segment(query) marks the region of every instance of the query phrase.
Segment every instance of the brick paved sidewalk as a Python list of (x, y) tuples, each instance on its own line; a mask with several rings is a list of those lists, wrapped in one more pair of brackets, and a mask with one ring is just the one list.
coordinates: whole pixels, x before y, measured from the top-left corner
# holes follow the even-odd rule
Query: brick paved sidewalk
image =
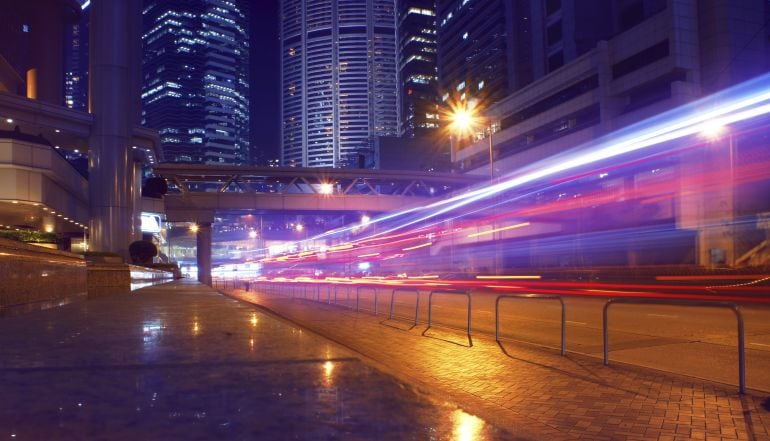
[(368, 365), (358, 354), (239, 301), (229, 299), (198, 283), (177, 282), (138, 290), (130, 295), (108, 296), (0, 320), (0, 440), (247, 440), (413, 440), (417, 441), (458, 439), (463, 433), (473, 439), (490, 441), (519, 439), (447, 403), (435, 401)]
[(561, 357), (557, 353), (512, 343), (503, 344), (504, 352), (491, 336), (474, 336), (471, 348), (463, 332), (433, 328), (423, 337), (424, 324), (409, 330), (409, 323), (388, 320), (382, 315), (375, 317), (370, 313), (360, 313), (338, 306), (260, 293), (228, 290), (229, 295), (257, 304), (310, 330), (344, 345), (374, 360), (399, 377), (463, 404), (465, 409), (516, 433), (527, 433), (534, 439), (640, 440), (670, 440), (713, 439), (770, 440), (770, 412), (762, 406), (766, 398), (755, 394), (739, 395), (736, 388), (629, 366), (603, 366), (600, 360), (572, 355)]

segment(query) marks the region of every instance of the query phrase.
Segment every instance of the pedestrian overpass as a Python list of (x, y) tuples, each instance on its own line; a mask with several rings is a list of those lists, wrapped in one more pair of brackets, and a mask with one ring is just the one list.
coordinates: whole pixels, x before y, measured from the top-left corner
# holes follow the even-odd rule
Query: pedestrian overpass
[(264, 167), (221, 165), (160, 164), (153, 167), (155, 175), (165, 178), (169, 186), (169, 192), (164, 197), (164, 209), (168, 222), (195, 222), (198, 226), (196, 235), (198, 278), (201, 282), (211, 285), (212, 226), (216, 212), (231, 211), (301, 213), (365, 212), (369, 213), (386, 212), (428, 204), (461, 189), (488, 179), (482, 176), (427, 172), (388, 170), (320, 168)]

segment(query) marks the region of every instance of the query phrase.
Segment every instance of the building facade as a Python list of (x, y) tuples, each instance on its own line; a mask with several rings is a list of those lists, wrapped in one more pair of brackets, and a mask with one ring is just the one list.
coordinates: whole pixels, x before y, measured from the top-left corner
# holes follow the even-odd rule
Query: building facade
[(243, 164), (250, 162), (249, 133), (249, 51), (248, 24), (249, 2), (244, 0), (145, 0), (143, 12), (142, 124), (159, 131), (164, 161), (169, 162)]
[[(766, 18), (770, 12), (770, 4), (761, 0), (734, 2), (719, 0), (660, 0), (628, 1), (617, 0), (608, 3), (612, 37), (564, 40), (537, 52), (533, 43), (533, 81), (482, 107), (476, 112), (495, 128), (491, 143), (483, 126), (469, 138), (453, 144), (453, 167), (464, 172), (491, 176), (494, 180), (575, 149), (588, 148), (597, 140), (769, 71), (770, 59)], [(668, 252), (647, 255), (630, 245), (626, 257), (613, 257), (612, 264), (695, 264), (705, 266), (735, 266), (754, 258), (758, 237), (764, 238), (755, 220), (757, 213), (769, 210), (766, 200), (759, 202), (745, 187), (729, 186), (734, 168), (745, 166), (761, 144), (754, 133), (735, 133), (709, 142), (712, 148), (698, 149), (674, 161), (649, 169), (620, 173), (597, 173), (586, 179), (586, 188), (618, 195), (604, 207), (587, 204), (584, 212), (575, 210), (558, 228), (573, 232), (574, 241), (564, 240), (564, 245), (579, 249), (581, 235), (587, 231), (576, 219), (592, 219), (595, 227), (613, 216), (609, 214), (598, 220), (596, 213), (619, 213), (618, 207), (654, 184), (665, 187), (670, 193), (666, 199), (640, 206), (655, 214), (620, 217), (625, 228), (647, 228), (651, 225), (668, 228), (667, 244), (656, 246)], [(549, 26), (561, 21), (566, 36), (568, 23), (578, 21), (579, 12), (572, 1), (530, 2), (542, 19), (532, 20), (533, 35), (541, 42), (548, 42)], [(520, 242), (532, 247), (523, 265), (581, 265), (583, 257), (565, 252), (562, 261), (545, 262), (532, 251), (544, 243), (536, 239)], [(719, 180), (721, 185), (709, 191), (708, 172), (721, 169), (728, 178)], [(549, 64), (552, 47), (564, 52), (564, 63), (559, 66)], [(555, 190), (553, 195), (539, 195), (542, 201), (558, 202), (566, 194)], [(595, 265), (608, 263), (594, 260)], [(570, 195), (580, 201), (581, 195)]]
[[(594, 48), (598, 41), (608, 39), (619, 29), (630, 27), (638, 17), (632, 14), (622, 23), (614, 23), (613, 11), (627, 8), (623, 4), (658, 4), (662, 1), (633, 2), (602, 0), (593, 1), (588, 8), (574, 0), (438, 0), (438, 34), (439, 80), (443, 102), (465, 102), (475, 99), (484, 105), (488, 105), (556, 70)], [(651, 5), (641, 14), (653, 14), (661, 6)]]
[(399, 75), (400, 87), (400, 134), (409, 138), (429, 136), (435, 133), (439, 127), (437, 55), (436, 24), (436, 0), (400, 0), (398, 7)]
[(398, 132), (398, 98), (395, 0), (281, 0), (282, 125), (281, 161), (283, 165), (314, 167), (334, 167), (349, 163), (359, 150), (368, 148), (373, 136), (394, 135)]

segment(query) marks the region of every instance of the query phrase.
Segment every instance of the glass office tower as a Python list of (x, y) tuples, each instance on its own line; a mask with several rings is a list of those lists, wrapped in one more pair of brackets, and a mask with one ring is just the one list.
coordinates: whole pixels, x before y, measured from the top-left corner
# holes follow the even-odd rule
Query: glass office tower
[(249, 75), (248, 0), (144, 0), (142, 111), (143, 124), (159, 131), (164, 161), (215, 164), (249, 164)]

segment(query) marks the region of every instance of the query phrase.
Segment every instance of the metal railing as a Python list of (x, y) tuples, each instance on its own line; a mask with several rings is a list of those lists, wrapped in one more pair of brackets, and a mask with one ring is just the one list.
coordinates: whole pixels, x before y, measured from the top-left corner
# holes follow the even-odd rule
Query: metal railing
[(603, 309), (603, 327), (604, 349), (604, 365), (609, 365), (609, 344), (608, 321), (608, 313), (609, 307), (613, 304), (621, 303), (630, 304), (655, 304), (677, 306), (685, 306), (708, 307), (729, 308), (734, 312), (737, 321), (738, 347), (739, 393), (744, 394), (746, 389), (745, 370), (745, 347), (744, 322), (740, 307), (736, 304), (731, 302), (710, 301), (706, 301), (679, 299), (660, 299), (638, 298), (613, 298), (606, 302)]
[(419, 317), (420, 294), (418, 289), (408, 288), (395, 288), (391, 290), (390, 306), (389, 315), (389, 319), (392, 320), (394, 316), (394, 301), (396, 292), (407, 293), (414, 293), (416, 297), (415, 307), (414, 324), (413, 326), (417, 326)]
[(350, 285), (336, 285), (335, 283), (334, 288), (334, 304), (337, 305), (338, 303), (338, 288), (343, 287), (345, 288), (347, 297), (346, 298), (346, 303), (344, 306), (351, 308), (350, 303)]
[(434, 290), (429, 293), (428, 318), (428, 326), (422, 333), (423, 336), (432, 326), (432, 300), (434, 295), (461, 295), (466, 297), (468, 301), (467, 305), (467, 334), (470, 346), (472, 346), (471, 325), (471, 312), (472, 306), (471, 293), (469, 292), (438, 290)]
[(561, 337), (560, 352), (562, 356), (566, 354), (565, 340), (566, 334), (566, 314), (565, 305), (562, 297), (557, 295), (525, 294), (509, 294), (505, 295), (500, 295), (496, 298), (495, 305), (495, 339), (499, 344), (500, 340), (500, 304), (503, 299), (522, 299), (545, 300), (559, 300), (561, 307)]
[(378, 314), (378, 288), (375, 286), (370, 286), (362, 285), (356, 287), (356, 309), (355, 307), (356, 312), (360, 312), (360, 293), (362, 289), (366, 289), (373, 290), (374, 294), (374, 315), (377, 316)]

